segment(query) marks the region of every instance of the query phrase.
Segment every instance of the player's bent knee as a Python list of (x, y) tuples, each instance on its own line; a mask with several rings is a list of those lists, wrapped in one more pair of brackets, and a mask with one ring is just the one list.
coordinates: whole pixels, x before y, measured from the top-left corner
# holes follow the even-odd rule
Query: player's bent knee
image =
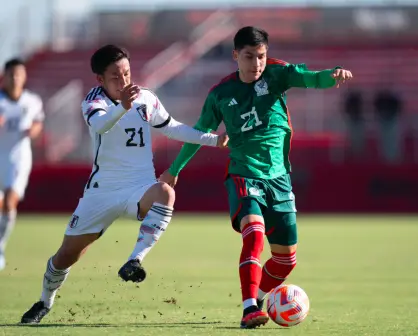
[(295, 213), (290, 213), (274, 212), (273, 214), (269, 214), (266, 223), (266, 233), (267, 239), (270, 245), (274, 247), (277, 253), (292, 253), (291, 249), (296, 249), (297, 240), (298, 240), (297, 234), (296, 215)]
[(175, 192), (173, 188), (166, 183), (160, 181), (157, 185), (157, 190), (158, 190), (156, 199), (154, 200), (162, 204), (170, 206), (173, 206), (175, 201)]
[(142, 207), (148, 210), (152, 205), (155, 202), (170, 206), (173, 206), (175, 201), (175, 192), (173, 188), (167, 184), (163, 182), (158, 182), (150, 187), (143, 196), (140, 201)]
[(241, 231), (242, 231), (244, 227), (250, 223), (258, 222), (264, 224), (264, 220), (262, 216), (258, 215), (254, 215), (252, 214), (246, 216), (241, 219), (240, 226)]
[(297, 244), (292, 245), (288, 246), (276, 244), (270, 244), (270, 248), (272, 253), (283, 254), (288, 254), (295, 253), (297, 250)]

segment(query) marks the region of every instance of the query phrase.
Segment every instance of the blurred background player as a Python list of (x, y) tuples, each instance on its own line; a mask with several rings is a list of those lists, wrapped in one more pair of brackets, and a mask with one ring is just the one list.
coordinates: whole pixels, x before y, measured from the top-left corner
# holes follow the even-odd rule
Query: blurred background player
[(22, 317), (21, 323), (39, 323), (52, 307), (57, 292), (67, 277), (71, 266), (75, 264), (93, 242), (99, 238), (115, 220), (122, 216), (142, 221), (136, 245), (128, 260), (119, 270), (119, 275), (124, 281), (141, 282), (145, 279), (146, 273), (141, 263), (145, 257), (167, 228), (172, 216), (175, 197), (174, 190), (168, 185), (155, 179), (151, 138), (151, 126), (170, 138), (211, 146), (225, 147), (227, 139), (223, 136), (201, 132), (177, 121), (169, 115), (155, 94), (144, 88), (140, 88), (131, 82), (130, 56), (126, 50), (113, 45), (106, 45), (95, 52), (91, 58), (91, 69), (100, 85), (91, 89), (82, 104), (82, 112), (94, 144), (95, 156), (91, 174), (86, 184), (84, 193), (68, 224), (62, 244), (55, 255), (48, 260), (43, 282), (43, 289), (40, 301), (36, 302)]
[(6, 267), (5, 254), (5, 246), (15, 224), (18, 203), (23, 198), (32, 166), (32, 159), (31, 140), (36, 138), (42, 130), (44, 117), (42, 101), (39, 96), (29, 91), (24, 88), (27, 76), (24, 62), (19, 59), (11, 59), (5, 63), (4, 70), (3, 86), (0, 92), (0, 207), (0, 271)]
[[(230, 158), (228, 173), (225, 183), (228, 193), (230, 212), (233, 228), (242, 234), (243, 245), (240, 258), (239, 271), (244, 312), (241, 322), (241, 328), (252, 328), (265, 324), (268, 320), (268, 315), (261, 310), (263, 301), (269, 291), (283, 282), (296, 265), (297, 234), (295, 201), (290, 178), (291, 167), (289, 157), (292, 134), (292, 126), (286, 103), (286, 91), (293, 87), (326, 89), (352, 78), (351, 72), (338, 67), (320, 71), (309, 71), (305, 64), (290, 64), (280, 60), (267, 58), (268, 44), (268, 34), (264, 30), (253, 27), (244, 27), (237, 32), (234, 38), (233, 58), (238, 64), (238, 70), (226, 77), (210, 91), (204, 104), (202, 112), (195, 128), (207, 132), (217, 129), (223, 120), (229, 138)], [(169, 169), (159, 179), (175, 186), (180, 171), (199, 149), (198, 145), (186, 144)], [(264, 243), (264, 234), (269, 241), (272, 256), (262, 268), (260, 258)]]

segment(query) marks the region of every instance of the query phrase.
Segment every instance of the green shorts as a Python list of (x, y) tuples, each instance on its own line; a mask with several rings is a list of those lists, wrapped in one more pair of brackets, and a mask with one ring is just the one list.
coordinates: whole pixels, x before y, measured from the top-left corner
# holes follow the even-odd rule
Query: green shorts
[(270, 243), (288, 246), (293, 245), (297, 243), (296, 215), (295, 198), (292, 189), (290, 175), (286, 174), (274, 179), (266, 179), (248, 178), (235, 175), (229, 175), (224, 183), (227, 190), (230, 210), (230, 214), (233, 228), (240, 233), (240, 220), (249, 214), (259, 215), (264, 217), (265, 227), (266, 234)]

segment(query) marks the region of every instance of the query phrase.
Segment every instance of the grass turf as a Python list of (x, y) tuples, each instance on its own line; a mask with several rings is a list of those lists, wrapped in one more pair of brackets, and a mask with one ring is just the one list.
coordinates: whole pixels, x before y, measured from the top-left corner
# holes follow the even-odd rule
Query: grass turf
[[(0, 273), (0, 335), (126, 335), (130, 334), (153, 335), (244, 335), (255, 332), (264, 335), (368, 336), (401, 335), (418, 335), (418, 218), (409, 216), (302, 216), (298, 217), (299, 237), (298, 265), (288, 281), (304, 288), (311, 299), (311, 310), (308, 317), (301, 325), (287, 329), (279, 327), (271, 322), (256, 331), (239, 330), (239, 322), (242, 313), (237, 265), (240, 251), (240, 236), (233, 232), (225, 215), (216, 216), (200, 214), (195, 216), (176, 215), (165, 235), (148, 256), (144, 264), (148, 272), (148, 279), (140, 285), (121, 282), (117, 276), (118, 269), (126, 261), (136, 240), (138, 223), (121, 220), (115, 223), (72, 270), (67, 281), (59, 293), (54, 308), (39, 326), (29, 327), (16, 325), (22, 314), (39, 298), (46, 261), (59, 246), (68, 216), (20, 216), (7, 251), (7, 268)], [(262, 256), (268, 257), (267, 245)]]

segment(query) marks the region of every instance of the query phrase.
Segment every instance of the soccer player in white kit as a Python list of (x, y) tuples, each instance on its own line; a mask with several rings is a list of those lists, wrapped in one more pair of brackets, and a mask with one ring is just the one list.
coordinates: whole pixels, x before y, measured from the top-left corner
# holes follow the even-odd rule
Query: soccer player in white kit
[(25, 89), (26, 77), (26, 70), (23, 61), (18, 59), (12, 59), (5, 63), (4, 72), (3, 88), (0, 92), (0, 210), (0, 271), (6, 267), (5, 254), (5, 246), (14, 226), (18, 203), (24, 196), (32, 166), (32, 158), (31, 141), (41, 133), (44, 117), (42, 101), (39, 96)]
[(21, 323), (39, 323), (52, 307), (56, 293), (68, 275), (71, 267), (95, 240), (99, 238), (116, 219), (123, 216), (136, 220), (142, 220), (138, 239), (131, 255), (119, 271), (119, 275), (124, 281), (142, 282), (146, 274), (141, 262), (167, 228), (172, 216), (175, 197), (174, 191), (168, 184), (157, 181), (154, 170), (150, 130), (152, 126), (167, 136), (181, 141), (225, 148), (228, 140), (226, 135), (206, 134), (174, 120), (167, 112), (155, 94), (147, 89), (141, 88), (131, 82), (129, 55), (126, 50), (112, 45), (107, 45), (96, 51), (91, 58), (91, 67), (100, 85), (90, 91), (82, 104), (82, 111), (84, 119), (89, 128), (95, 151), (92, 172), (86, 184), (84, 193), (68, 224), (62, 244), (57, 253), (48, 260), (43, 282), (43, 289), (40, 301), (36, 302), (22, 317)]

